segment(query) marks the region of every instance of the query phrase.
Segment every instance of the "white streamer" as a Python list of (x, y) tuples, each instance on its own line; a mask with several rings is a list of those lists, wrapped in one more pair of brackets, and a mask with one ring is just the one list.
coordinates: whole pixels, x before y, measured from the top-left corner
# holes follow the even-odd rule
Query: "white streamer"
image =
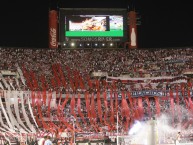
[(1, 82), (0, 83), (0, 87), (3, 91), (4, 89), (4, 88)]
[(23, 96), (24, 95), (22, 91), (21, 93), (20, 91), (19, 96), (21, 100), (22, 110), (24, 117), (25, 120), (28, 126), (33, 133), (36, 133), (36, 131), (33, 126), (29, 120), (29, 119), (26, 112), (24, 105), (24, 101)]
[[(17, 70), (21, 79), (22, 83), (25, 85), (26, 85), (25, 81), (22, 70), (21, 70), (19, 66), (17, 66)], [(17, 63), (17, 65), (18, 65), (18, 64)]]
[(0, 78), (1, 78), (3, 82), (5, 87), (9, 90), (10, 90), (10, 87), (6, 81), (1, 73), (0, 74)]
[[(12, 130), (12, 129), (5, 124), (4, 123), (2, 119), (2, 113), (1, 115), (2, 112), (0, 110), (0, 122), (2, 126), (3, 127), (8, 130), (11, 131), (15, 132)], [(5, 131), (6, 131), (6, 130), (5, 129)]]
[[(1, 98), (0, 99), (0, 105), (2, 109), (4, 115), (8, 124), (9, 128), (13, 130), (13, 127), (8, 117), (3, 104)], [(4, 92), (5, 94), (5, 91)]]
[(28, 99), (28, 104), (31, 115), (35, 124), (37, 128), (39, 128), (36, 121), (34, 116), (33, 113), (31, 105), (29, 98), (29, 96), (27, 97)]
[[(29, 128), (28, 130), (27, 128), (23, 123), (20, 117), (19, 113), (18, 100), (18, 96), (17, 95), (18, 91), (12, 91), (12, 92), (14, 95), (14, 105), (16, 116), (17, 119), (20, 125), (26, 130), (28, 131), (26, 132), (30, 132)], [(24, 115), (24, 113), (22, 114)], [(23, 103), (23, 102), (22, 101), (22, 103)], [(23, 110), (22, 111), (23, 113)], [(24, 118), (25, 118), (26, 117), (24, 117)]]
[(9, 145), (11, 145), (10, 139), (6, 136), (6, 133), (3, 133), (4, 138), (8, 141)]
[(0, 130), (4, 132), (6, 132), (6, 130), (5, 129), (0, 127)]
[[(14, 124), (17, 128), (18, 129), (20, 130), (21, 128), (15, 118), (11, 110), (10, 105), (10, 91), (3, 91), (8, 93), (5, 93), (5, 101), (8, 114), (12, 125), (14, 126)], [(16, 129), (15, 127), (14, 129)]]
[(10, 79), (9, 83), (13, 90), (15, 90), (15, 86), (14, 88), (12, 81)]
[(19, 81), (17, 77), (15, 77), (15, 79), (18, 89), (21, 90), (19, 83)]

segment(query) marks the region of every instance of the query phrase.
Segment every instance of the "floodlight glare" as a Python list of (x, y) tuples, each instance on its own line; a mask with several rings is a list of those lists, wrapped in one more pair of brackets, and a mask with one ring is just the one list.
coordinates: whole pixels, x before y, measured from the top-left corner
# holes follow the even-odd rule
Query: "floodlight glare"
[(74, 47), (75, 45), (75, 43), (73, 42), (71, 42), (71, 47)]
[(63, 46), (67, 46), (67, 45), (64, 41)]

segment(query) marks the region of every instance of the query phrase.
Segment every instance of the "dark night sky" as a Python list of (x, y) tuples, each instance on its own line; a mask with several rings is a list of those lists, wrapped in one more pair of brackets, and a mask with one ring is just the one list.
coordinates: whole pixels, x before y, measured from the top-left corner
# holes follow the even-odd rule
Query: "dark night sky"
[(138, 41), (139, 47), (143, 48), (162, 47), (180, 47), (193, 46), (193, 9), (190, 1), (184, 0), (185, 1), (174, 0), (170, 0), (166, 1), (162, 0), (99, 0), (90, 1), (92, 0), (70, 0), (69, 2), (62, 0), (47, 0), (45, 1), (37, 0), (15, 1), (5, 0), (0, 2), (0, 46), (13, 47), (48, 48), (48, 13), (49, 7), (56, 7), (57, 2), (59, 7), (70, 8), (82, 8), (80, 7), (95, 8), (99, 7), (108, 8), (124, 8), (131, 7), (135, 6), (135, 9), (141, 18), (141, 24), (138, 28)]

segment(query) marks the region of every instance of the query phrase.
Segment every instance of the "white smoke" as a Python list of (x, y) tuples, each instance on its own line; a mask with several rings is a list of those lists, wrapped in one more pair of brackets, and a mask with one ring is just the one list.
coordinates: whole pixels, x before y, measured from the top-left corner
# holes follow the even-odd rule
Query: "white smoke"
[(141, 130), (142, 126), (142, 123), (139, 121), (135, 121), (134, 125), (133, 126), (129, 131), (129, 135), (133, 135), (137, 133)]
[[(171, 113), (167, 114), (161, 114), (161, 116), (156, 118), (155, 117), (155, 121), (152, 119), (149, 120), (144, 122), (145, 121), (135, 121), (135, 122), (132, 127), (129, 131), (130, 141), (131, 144), (142, 144), (151, 145), (152, 143), (152, 141), (158, 143), (175, 143), (176, 137), (178, 132), (181, 132), (185, 137), (188, 133), (189, 134), (193, 133), (193, 123), (189, 124), (189, 127), (184, 129), (183, 122), (186, 121), (187, 116), (189, 119), (187, 120), (190, 120), (192, 116), (191, 117), (192, 114), (191, 113), (187, 111), (187, 109), (180, 106), (181, 108), (181, 116), (176, 116), (178, 121), (174, 123), (173, 122), (173, 115), (172, 117)], [(175, 114), (179, 115), (177, 112), (176, 108), (175, 110)], [(180, 118), (181, 120), (178, 119)]]
[(150, 133), (150, 121), (143, 122), (141, 121), (135, 121), (134, 125), (132, 127), (129, 131), (130, 139), (130, 143), (133, 144), (148, 144), (148, 140)]

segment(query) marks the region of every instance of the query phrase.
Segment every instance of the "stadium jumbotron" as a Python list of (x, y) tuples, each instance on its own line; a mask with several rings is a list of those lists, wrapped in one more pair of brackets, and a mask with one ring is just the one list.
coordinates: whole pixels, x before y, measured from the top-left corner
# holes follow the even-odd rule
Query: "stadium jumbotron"
[(193, 145), (193, 52), (193, 47), (168, 49), (164, 48), (154, 49), (142, 49), (138, 48), (137, 33), (138, 17), (135, 11), (128, 11), (125, 9), (102, 9), (98, 8), (94, 9), (84, 8), (62, 8), (57, 11), (52, 9), (49, 13), (49, 49), (15, 48), (0, 47), (0, 145), (8, 144), (12, 145), (17, 144), (38, 144), (43, 145), (44, 139), (58, 145), (149, 145), (184, 144), (189, 145)]

